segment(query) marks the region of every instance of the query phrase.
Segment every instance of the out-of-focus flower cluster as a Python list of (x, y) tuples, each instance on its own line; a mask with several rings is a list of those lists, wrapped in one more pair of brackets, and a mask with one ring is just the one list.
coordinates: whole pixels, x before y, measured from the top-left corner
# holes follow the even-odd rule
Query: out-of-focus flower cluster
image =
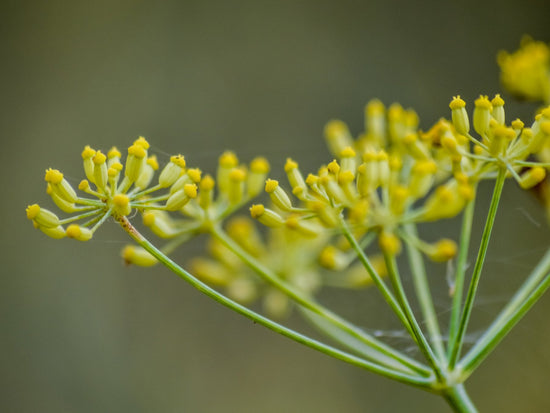
[(505, 51), (498, 52), (497, 60), (501, 70), (501, 81), (504, 87), (511, 93), (520, 98), (548, 103), (550, 103), (550, 47), (543, 42), (534, 40), (527, 36), (522, 39), (520, 48), (511, 54)]

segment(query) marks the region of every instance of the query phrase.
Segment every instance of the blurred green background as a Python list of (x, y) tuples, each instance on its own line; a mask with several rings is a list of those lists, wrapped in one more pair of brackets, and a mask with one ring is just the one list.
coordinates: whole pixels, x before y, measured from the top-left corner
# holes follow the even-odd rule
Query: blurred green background
[[(113, 223), (103, 226), (90, 243), (51, 240), (32, 228), (24, 214), (25, 205), (36, 202), (50, 206), (42, 176), (46, 167), (60, 168), (75, 186), (83, 176), (80, 153), (85, 143), (105, 150), (114, 145), (124, 148), (139, 135), (147, 136), (162, 162), (172, 153), (184, 152), (188, 162), (211, 172), (221, 151), (233, 148), (244, 161), (263, 153), (280, 172), (286, 156), (292, 155), (307, 172), (330, 159), (320, 135), (325, 122), (334, 117), (345, 119), (356, 134), (361, 130), (363, 105), (372, 97), (416, 108), (425, 128), (442, 116), (448, 116), (451, 96), (459, 93), (471, 103), (479, 93), (492, 94), (500, 91), (494, 54), (500, 49), (515, 49), (524, 33), (548, 42), (550, 6), (546, 1), (402, 1), (251, 1), (229, 2), (183, 1), (5, 1), (0, 2), (1, 161), (2, 201), (0, 317), (0, 410), (4, 412), (442, 412), (448, 409), (441, 399), (333, 360), (259, 327), (204, 297), (163, 268), (124, 268), (118, 255), (127, 238)], [(468, 390), (483, 412), (549, 411), (550, 329), (547, 322), (550, 300), (547, 295), (469, 381)], [(481, 289), (474, 329), (485, 326), (550, 242), (549, 230), (537, 202), (510, 183), (506, 188)], [(341, 293), (326, 299), (352, 315), (365, 328), (380, 328), (377, 294), (354, 295), (366, 303), (367, 315), (357, 314)], [(509, 103), (508, 116), (529, 120), (534, 106)], [(176, 258), (180, 261), (200, 253), (200, 245), (188, 244)], [(443, 316), (448, 308), (443, 286), (437, 305)], [(488, 204), (483, 195), (478, 205), (482, 216)], [(292, 317), (289, 324), (302, 329), (302, 321)], [(455, 222), (444, 230), (456, 231)]]

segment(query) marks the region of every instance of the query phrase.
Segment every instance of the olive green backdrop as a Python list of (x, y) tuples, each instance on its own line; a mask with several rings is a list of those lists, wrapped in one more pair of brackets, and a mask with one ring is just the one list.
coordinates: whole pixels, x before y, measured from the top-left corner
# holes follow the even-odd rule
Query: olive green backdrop
[[(224, 149), (234, 149), (244, 161), (262, 153), (269, 158), (277, 175), (289, 154), (307, 171), (330, 159), (320, 135), (325, 122), (335, 116), (348, 122), (355, 134), (361, 130), (363, 106), (372, 96), (416, 108), (425, 127), (448, 113), (451, 96), (460, 93), (470, 103), (479, 95), (500, 92), (495, 55), (500, 48), (515, 49), (523, 33), (550, 41), (549, 8), (547, 1), (292, 1), (207, 2), (203, 1), (0, 1), (0, 103), (1, 256), (0, 301), (0, 411), (13, 412), (447, 412), (447, 406), (437, 397), (390, 381), (316, 353), (249, 322), (204, 297), (163, 268), (125, 268), (118, 255), (127, 238), (112, 222), (103, 226), (90, 243), (51, 240), (32, 228), (23, 211), (29, 202), (50, 205), (42, 175), (47, 167), (60, 168), (75, 186), (83, 176), (80, 153), (85, 143), (106, 150), (113, 144), (125, 149), (139, 134), (148, 137), (161, 160), (181, 151), (190, 163), (210, 172)], [(470, 380), (467, 388), (483, 412), (549, 411), (550, 331), (548, 320), (550, 297), (545, 297)], [(550, 242), (549, 228), (535, 199), (517, 190), (513, 182), (507, 184), (487, 265), (488, 272), (482, 283), (474, 330), (485, 326)], [(322, 297), (366, 328), (393, 329), (391, 316), (386, 321), (376, 291), (352, 294), (350, 299), (337, 292)], [(437, 306), (444, 319), (448, 306), (440, 267), (432, 276), (438, 288)], [(509, 117), (530, 118), (534, 105), (507, 104)], [(186, 245), (177, 257), (179, 261), (200, 253), (200, 243)], [(436, 229), (451, 236), (456, 222)], [(478, 203), (482, 216), (487, 206), (486, 195)], [(298, 318), (289, 319), (291, 326), (305, 328)], [(435, 239), (434, 226), (426, 228), (426, 237)], [(353, 303), (363, 306), (362, 315)]]

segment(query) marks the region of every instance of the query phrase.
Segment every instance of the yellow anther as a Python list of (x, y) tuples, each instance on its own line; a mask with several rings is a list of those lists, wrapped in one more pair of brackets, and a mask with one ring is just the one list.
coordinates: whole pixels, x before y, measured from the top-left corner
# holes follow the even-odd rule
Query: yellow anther
[(401, 247), (401, 243), (399, 239), (395, 234), (391, 232), (383, 231), (379, 236), (379, 245), (382, 252), (391, 256), (394, 256), (400, 253)]
[(279, 188), (279, 184), (277, 180), (269, 179), (265, 181), (265, 191), (270, 194), (275, 191), (278, 186)]
[(518, 130), (520, 130), (524, 128), (524, 122), (522, 122), (519, 118), (512, 121), (511, 125), (513, 129)]
[(250, 171), (253, 173), (262, 174), (266, 174), (269, 172), (270, 168), (269, 162), (263, 157), (256, 157), (251, 161), (250, 166)]
[(200, 182), (200, 190), (203, 191), (211, 191), (214, 187), (215, 183), (213, 178), (209, 175), (206, 175)]
[(124, 194), (116, 194), (112, 199), (114, 214), (118, 216), (128, 216), (131, 212), (130, 201), (128, 196)]
[(128, 148), (128, 154), (131, 155), (135, 156), (136, 158), (143, 159), (146, 155), (147, 153), (143, 146), (136, 144), (134, 144)]
[(340, 166), (336, 160), (334, 160), (327, 165), (328, 170), (331, 174), (336, 175), (338, 174), (340, 170)]
[(313, 186), (317, 184), (319, 180), (319, 177), (315, 175), (310, 173), (307, 177), (306, 180), (306, 184), (310, 186)]
[(145, 267), (151, 266), (159, 262), (151, 254), (141, 247), (132, 245), (128, 245), (122, 250), (121, 255), (126, 264), (132, 264)]
[(287, 158), (286, 161), (284, 168), (285, 172), (290, 172), (290, 171), (298, 168), (298, 163), (291, 159), (292, 158)]
[(91, 239), (93, 234), (93, 232), (88, 228), (80, 226), (76, 224), (72, 224), (66, 229), (66, 233), (67, 237), (75, 239), (81, 241), (87, 241)]
[(345, 255), (339, 249), (332, 245), (328, 245), (322, 250), (319, 256), (319, 262), (323, 267), (334, 270), (342, 270), (347, 267), (348, 261)]
[(95, 155), (96, 151), (89, 146), (87, 144), (84, 149), (81, 155), (83, 159), (90, 159)]
[(230, 151), (226, 151), (220, 156), (219, 161), (219, 165), (225, 168), (232, 168), (237, 166), (238, 164), (238, 159), (234, 153)]
[(195, 183), (199, 183), (201, 181), (202, 171), (198, 168), (187, 169), (187, 174), (191, 180), (191, 181)]
[(147, 158), (146, 164), (150, 166), (154, 171), (158, 170), (159, 166), (157, 158), (155, 155), (152, 155)]
[(457, 244), (453, 240), (449, 239), (441, 239), (428, 251), (428, 255), (430, 259), (436, 262), (444, 262), (449, 260), (455, 257), (457, 252)]
[(148, 150), (150, 146), (148, 142), (145, 137), (140, 136), (137, 140), (134, 141), (134, 145), (138, 145), (142, 147), (144, 150)]
[(454, 96), (449, 106), (451, 110), (457, 110), (455, 109), (465, 108), (466, 104), (466, 103), (462, 98), (461, 100), (460, 95), (456, 95), (458, 96)]
[(119, 158), (122, 156), (119, 150), (114, 146), (108, 151), (107, 156), (107, 158), (110, 159), (115, 158)]
[(346, 157), (351, 158), (356, 156), (356, 154), (352, 147), (348, 146), (349, 147), (346, 147), (341, 151), (340, 156), (341, 158), (345, 158)]
[(63, 178), (63, 174), (58, 170), (52, 169), (51, 168), (46, 170), (45, 179), (45, 181), (53, 185), (59, 184), (62, 182)]
[(88, 180), (82, 180), (79, 184), (78, 189), (85, 192), (89, 189), (90, 186)]

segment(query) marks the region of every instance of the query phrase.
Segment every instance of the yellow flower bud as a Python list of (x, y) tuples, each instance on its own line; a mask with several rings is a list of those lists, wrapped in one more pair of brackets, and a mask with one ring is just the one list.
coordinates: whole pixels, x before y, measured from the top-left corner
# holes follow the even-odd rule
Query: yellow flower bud
[(52, 228), (59, 227), (60, 223), (59, 219), (56, 214), (46, 209), (42, 208), (37, 204), (33, 204), (28, 206), (26, 210), (27, 218), (34, 221), (40, 226), (48, 228)]
[(473, 119), (474, 129), (481, 137), (489, 130), (489, 126), (491, 118), (492, 105), (487, 96), (480, 95), (480, 96), (475, 102), (475, 107), (473, 115)]
[(272, 202), (283, 211), (288, 211), (292, 210), (292, 204), (290, 199), (286, 193), (279, 185), (278, 180), (267, 179), (265, 185), (265, 190), (270, 196)]
[(97, 151), (93, 150), (90, 146), (85, 146), (85, 147), (82, 153), (83, 163), (85, 174), (88, 180), (93, 183), (94, 181), (94, 165), (92, 159), (95, 155)]
[(528, 170), (521, 175), (521, 179), (519, 182), (521, 188), (526, 189), (532, 188), (542, 182), (546, 176), (546, 170), (541, 167), (533, 167)]
[(81, 241), (87, 241), (91, 239), (93, 234), (93, 232), (88, 228), (80, 226), (76, 224), (72, 224), (66, 229), (66, 233), (67, 237), (75, 239)]
[(273, 210), (265, 208), (262, 204), (255, 204), (250, 207), (250, 213), (252, 218), (256, 219), (264, 225), (271, 227), (277, 227), (282, 226), (285, 222), (281, 216)]
[(465, 101), (461, 99), (459, 95), (454, 97), (449, 106), (452, 111), (452, 122), (457, 132), (463, 135), (468, 135), (470, 127), (468, 115), (465, 108), (466, 104)]
[(171, 157), (169, 162), (162, 171), (159, 177), (159, 184), (162, 188), (166, 188), (174, 184), (181, 174), (186, 165), (184, 157), (181, 155), (177, 155)]
[(132, 245), (127, 245), (121, 252), (122, 257), (127, 265), (134, 264), (140, 266), (146, 267), (154, 265), (158, 262), (151, 254), (141, 247)]
[(78, 198), (74, 190), (71, 186), (66, 180), (61, 172), (57, 170), (51, 169), (47, 169), (45, 176), (45, 181), (49, 183), (53, 192), (54, 192), (61, 198), (69, 203), (74, 203)]

